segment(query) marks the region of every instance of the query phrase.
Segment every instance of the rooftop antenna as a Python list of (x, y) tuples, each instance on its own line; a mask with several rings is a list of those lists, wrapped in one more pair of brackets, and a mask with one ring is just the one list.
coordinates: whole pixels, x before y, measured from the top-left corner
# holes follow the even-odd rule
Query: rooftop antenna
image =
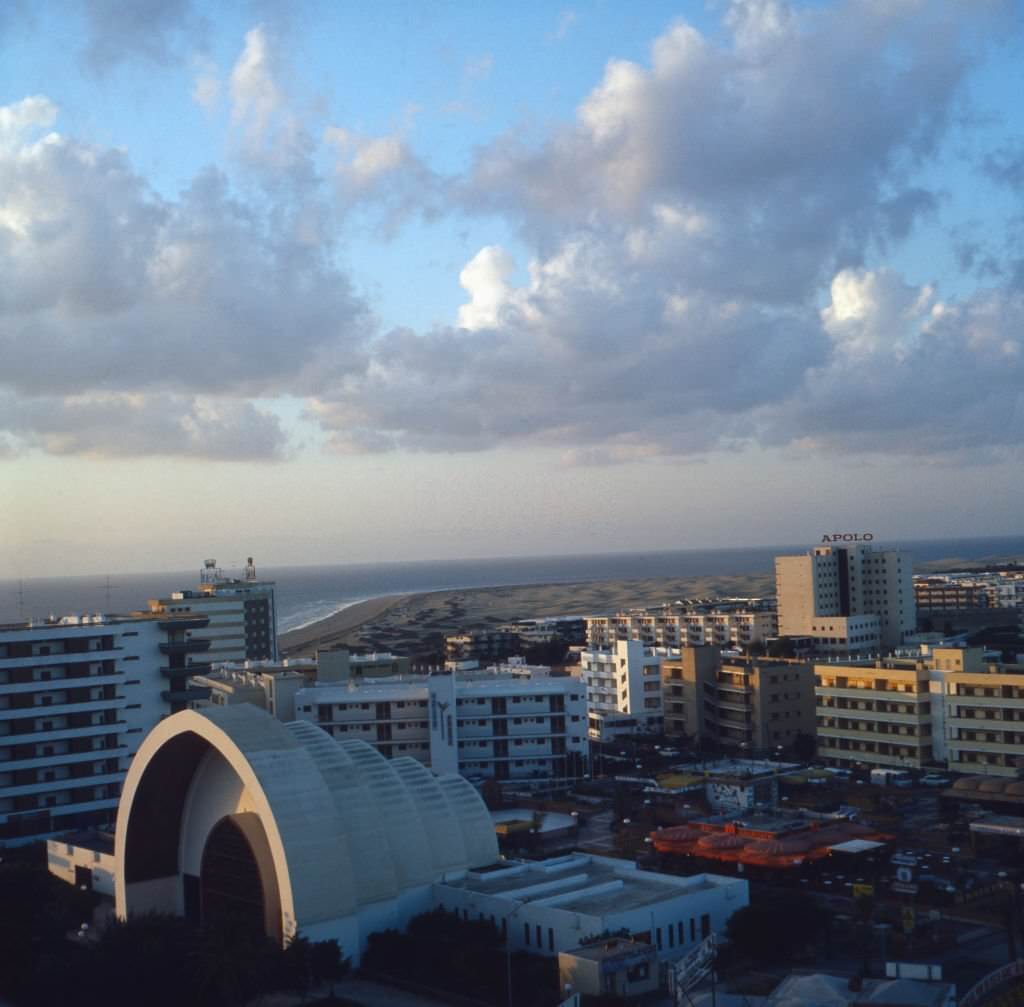
[(18, 606), (18, 622), (24, 621), (24, 579), (19, 577), (17, 590)]
[(111, 595), (113, 590), (120, 586), (112, 584), (110, 575), (108, 574), (105, 578), (105, 582), (103, 586), (105, 594), (106, 611), (111, 612)]

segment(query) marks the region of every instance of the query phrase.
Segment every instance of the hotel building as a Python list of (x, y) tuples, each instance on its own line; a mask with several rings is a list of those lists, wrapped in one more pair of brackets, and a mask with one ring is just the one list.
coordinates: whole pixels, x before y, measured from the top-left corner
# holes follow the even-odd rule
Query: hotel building
[[(928, 662), (924, 659), (887, 658), (883, 660), (814, 665), (815, 678), (818, 756), (830, 765), (849, 768), (857, 764), (881, 768), (919, 769), (933, 762), (933, 703)], [(941, 718), (941, 696), (939, 692), (938, 714)]]
[(932, 662), (944, 686), (944, 753), (949, 769), (967, 773), (1019, 777), (1024, 769), (1024, 665), (988, 663), (981, 648), (935, 650)]
[(664, 733), (712, 742), (750, 754), (769, 753), (791, 746), (799, 734), (815, 735), (815, 694), (813, 669), (809, 664), (796, 661), (745, 658), (722, 654), (716, 647), (685, 647), (677, 657), (666, 657), (661, 666), (664, 694)]
[(917, 629), (910, 553), (899, 550), (876, 550), (867, 545), (858, 544), (849, 546), (821, 546), (803, 556), (778, 556), (775, 562), (780, 636), (809, 638), (818, 652), (840, 655), (876, 653), (896, 649)]
[(311, 721), (336, 738), (365, 741), (386, 757), (409, 756), (429, 766), (436, 772), (455, 772), (471, 777), (526, 781), (582, 776), (587, 758), (586, 700), (583, 685), (575, 678), (496, 673), (485, 670), (463, 674), (440, 674), (344, 685), (319, 684), (299, 691), (295, 697), (295, 718)]
[(124, 775), (143, 735), (165, 715), (185, 708), (200, 693), (187, 687), (189, 670), (207, 668), (200, 661), (207, 644), (193, 636), (205, 626), (205, 617), (101, 616), (80, 616), (0, 627), (0, 843), (20, 842), (68, 830), (112, 824)]
[(1024, 665), (989, 662), (981, 647), (933, 647), (913, 655), (872, 662), (817, 665), (818, 752), (833, 765), (849, 765), (857, 762), (880, 767), (920, 768), (929, 764), (946, 765), (950, 770), (1016, 777), (1024, 767)]
[(212, 559), (206, 561), (198, 588), (173, 592), (168, 597), (149, 601), (149, 608), (154, 614), (177, 615), (192, 614), (205, 617), (207, 624), (196, 636), (209, 642), (207, 658), (210, 664), (251, 660), (277, 660), (276, 614), (273, 582), (257, 580), (255, 567), (250, 557), (244, 579), (226, 578)]
[(610, 649), (617, 640), (637, 640), (650, 647), (718, 646), (724, 648), (746, 649), (752, 645), (762, 643), (778, 633), (777, 613), (771, 608), (754, 607), (758, 599), (745, 599), (743, 606), (733, 607), (727, 603), (699, 607), (687, 605), (662, 607), (620, 612), (612, 616), (588, 617), (586, 621), (588, 646), (593, 649)]
[(590, 739), (598, 741), (608, 741), (620, 736), (649, 732), (660, 732), (663, 728), (663, 707), (661, 665), (663, 660), (674, 653), (670, 648), (651, 648), (636, 640), (616, 640), (609, 650), (589, 649), (581, 651), (580, 676), (586, 688)]

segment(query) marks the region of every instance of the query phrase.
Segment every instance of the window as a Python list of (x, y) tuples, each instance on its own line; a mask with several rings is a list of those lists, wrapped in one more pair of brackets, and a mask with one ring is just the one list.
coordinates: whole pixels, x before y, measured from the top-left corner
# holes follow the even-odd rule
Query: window
[(525, 943), (528, 947), (530, 944), (530, 923), (524, 923), (524, 937)]

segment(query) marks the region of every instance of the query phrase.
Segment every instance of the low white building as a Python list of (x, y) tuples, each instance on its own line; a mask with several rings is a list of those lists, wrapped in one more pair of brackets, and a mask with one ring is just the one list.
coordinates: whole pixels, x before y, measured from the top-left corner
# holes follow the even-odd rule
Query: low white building
[(446, 674), (375, 680), (361, 684), (332, 685), (320, 682), (295, 694), (296, 719), (312, 721), (336, 738), (362, 740), (372, 745), (386, 757), (410, 756), (440, 772), (457, 772), (468, 777), (526, 782), (583, 776), (587, 754), (586, 698), (582, 684), (574, 678), (550, 676), (549, 669), (518, 664), (505, 671), (484, 670), (457, 675)]
[(113, 898), (115, 893), (115, 880), (116, 862), (114, 852), (114, 834), (95, 831), (77, 832), (47, 840), (47, 864), (49, 873), (77, 888), (87, 890)]
[(301, 670), (275, 666), (265, 669), (255, 663), (251, 669), (247, 661), (245, 665), (226, 664), (204, 675), (191, 676), (190, 684), (209, 693), (208, 697), (191, 703), (193, 709), (200, 709), (206, 706), (225, 706), (245, 702), (266, 710), (278, 719), (287, 722), (295, 719), (295, 695), (309, 684), (311, 679)]
[(665, 657), (678, 657), (679, 653), (668, 648), (651, 648), (636, 640), (617, 640), (610, 650), (594, 649), (582, 650), (580, 676), (586, 687), (589, 722), (589, 738), (599, 741), (608, 741), (624, 735), (660, 731), (663, 726), (661, 663)]
[(655, 948), (660, 962), (678, 958), (713, 933), (722, 934), (731, 915), (749, 903), (749, 887), (744, 879), (708, 874), (685, 877), (642, 871), (629, 861), (583, 854), (574, 854), (537, 862), (506, 861), (504, 867), (469, 872), (434, 885), (435, 903), (470, 920), (490, 920), (514, 948), (552, 957), (598, 936), (624, 933)]

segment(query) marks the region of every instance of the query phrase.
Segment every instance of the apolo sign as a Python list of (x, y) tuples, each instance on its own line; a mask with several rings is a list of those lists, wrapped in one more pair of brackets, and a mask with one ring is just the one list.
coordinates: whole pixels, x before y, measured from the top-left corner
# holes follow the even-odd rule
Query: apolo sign
[(874, 540), (873, 533), (866, 533), (833, 533), (823, 535), (821, 542), (824, 544), (828, 544), (840, 542), (870, 542)]

